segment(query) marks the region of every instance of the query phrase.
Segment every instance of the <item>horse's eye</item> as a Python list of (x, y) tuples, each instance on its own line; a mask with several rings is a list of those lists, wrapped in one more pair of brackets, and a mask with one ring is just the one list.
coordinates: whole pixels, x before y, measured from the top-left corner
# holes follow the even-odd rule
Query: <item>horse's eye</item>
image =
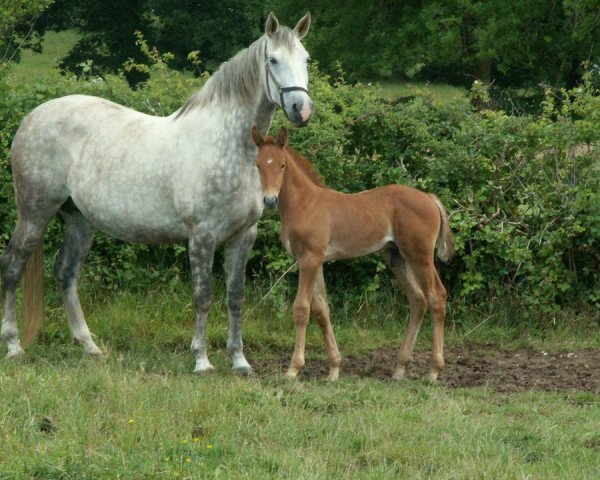
[(257, 163), (256, 166), (257, 168), (260, 172), (260, 167)]
[(272, 65), (276, 65), (278, 63), (277, 59), (271, 56), (269, 59), (269, 61)]
[(281, 166), (281, 170), (284, 170), (285, 168), (285, 164), (282, 164)]
[(309, 56), (306, 60), (306, 63), (309, 64), (312, 62), (311, 56), (310, 58)]

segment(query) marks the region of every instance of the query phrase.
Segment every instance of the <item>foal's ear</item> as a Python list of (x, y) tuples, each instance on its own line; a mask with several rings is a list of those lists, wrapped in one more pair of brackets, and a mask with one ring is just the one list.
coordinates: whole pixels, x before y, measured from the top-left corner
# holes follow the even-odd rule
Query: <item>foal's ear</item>
[(294, 30), (299, 39), (303, 39), (308, 33), (311, 21), (311, 15), (309, 11), (305, 16), (301, 18), (295, 27)]
[(259, 147), (263, 145), (265, 140), (264, 138), (256, 126), (254, 125), (252, 128), (252, 138), (256, 146)]
[(270, 37), (276, 33), (279, 27), (279, 23), (273, 12), (270, 12), (266, 21), (265, 28), (265, 34), (269, 37)]
[(282, 147), (284, 147), (287, 145), (288, 135), (287, 129), (283, 126), (282, 126), (278, 134), (277, 139), (278, 144)]

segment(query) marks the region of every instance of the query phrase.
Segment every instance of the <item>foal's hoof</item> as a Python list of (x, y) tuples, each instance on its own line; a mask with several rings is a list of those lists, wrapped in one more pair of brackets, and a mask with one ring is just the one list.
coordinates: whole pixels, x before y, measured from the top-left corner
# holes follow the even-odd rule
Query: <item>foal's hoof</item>
[(329, 373), (327, 380), (330, 382), (334, 382), (338, 381), (339, 377), (339, 369), (332, 369)]
[(289, 369), (285, 374), (285, 377), (289, 380), (296, 380), (298, 375), (298, 371), (296, 370)]
[(430, 372), (428, 376), (428, 381), (433, 384), (436, 384), (438, 378), (439, 372)]
[(404, 378), (405, 374), (405, 367), (398, 367), (392, 376), (393, 380), (401, 380)]

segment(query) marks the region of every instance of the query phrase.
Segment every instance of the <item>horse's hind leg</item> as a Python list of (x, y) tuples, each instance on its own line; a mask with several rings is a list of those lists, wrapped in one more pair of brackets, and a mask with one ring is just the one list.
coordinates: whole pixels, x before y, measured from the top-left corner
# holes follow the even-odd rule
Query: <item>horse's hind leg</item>
[(91, 247), (94, 233), (94, 228), (75, 207), (68, 202), (61, 208), (60, 213), (65, 222), (65, 238), (55, 265), (55, 275), (57, 283), (62, 295), (70, 327), (75, 342), (79, 343), (87, 353), (101, 356), (102, 352), (93, 341), (82, 310), (78, 293), (78, 284), (83, 263), (85, 258)]
[(341, 357), (339, 351), (330, 321), (330, 310), (327, 301), (326, 290), (323, 273), (322, 265), (318, 272), (314, 287), (311, 303), (311, 311), (316, 317), (322, 331), (329, 363), (329, 370), (328, 381), (336, 381), (339, 376)]
[(1, 335), (6, 342), (8, 350), (7, 357), (12, 357), (23, 353), (18, 334), (16, 315), (16, 288), (26, 263), (40, 240), (47, 223), (47, 219), (37, 218), (24, 220), (22, 214), (18, 220), (17, 225), (4, 254), (0, 258), (0, 275), (2, 286), (2, 293), (3, 313)]
[(241, 330), (242, 318), (241, 313), (243, 301), (243, 294), (245, 275), (245, 269), (247, 262), (249, 252), (255, 240), (257, 232), (257, 226), (253, 225), (250, 229), (225, 246), (225, 268), (227, 275), (227, 298), (229, 314), (229, 331), (227, 345), (233, 361), (233, 370), (238, 373), (245, 374), (251, 373), (252, 369), (245, 357), (243, 351), (243, 344)]
[(384, 249), (382, 252), (384, 259), (402, 286), (407, 296), (410, 308), (410, 316), (407, 331), (398, 353), (398, 361), (396, 369), (393, 375), (393, 379), (403, 379), (407, 365), (411, 362), (416, 341), (427, 307), (427, 301), (425, 293), (422, 288), (419, 281), (416, 277), (413, 269), (404, 258), (392, 249)]

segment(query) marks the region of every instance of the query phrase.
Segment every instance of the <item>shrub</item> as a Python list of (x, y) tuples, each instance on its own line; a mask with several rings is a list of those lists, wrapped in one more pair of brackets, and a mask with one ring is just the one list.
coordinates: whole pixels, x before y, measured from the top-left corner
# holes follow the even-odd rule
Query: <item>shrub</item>
[[(336, 78), (323, 75), (316, 65), (311, 66), (311, 94), (317, 109), (309, 128), (290, 130), (290, 144), (310, 159), (331, 187), (349, 193), (390, 183), (405, 183), (437, 194), (449, 209), (457, 243), (457, 256), (441, 270), (452, 296), (463, 306), (511, 294), (527, 311), (544, 313), (565, 305), (600, 305), (600, 291), (598, 243), (600, 236), (600, 199), (598, 142), (600, 135), (600, 102), (597, 89), (590, 80), (571, 90), (548, 91), (537, 115), (512, 116), (502, 111), (477, 110), (464, 98), (440, 104), (427, 96), (384, 102), (373, 87), (346, 84), (341, 71)], [(0, 102), (0, 236), (5, 243), (14, 227), (15, 218), (9, 160), (9, 144), (22, 117), (40, 102), (74, 92), (98, 95), (148, 113), (163, 115), (174, 111), (204, 79), (190, 79), (164, 68), (145, 85), (133, 92), (122, 77), (93, 78), (53, 77), (14, 89), (4, 86)], [(84, 271), (84, 280), (108, 289), (144, 287), (161, 281), (166, 285), (188, 273), (184, 245), (153, 247), (121, 243), (106, 236), (98, 235)], [(260, 223), (259, 235), (251, 256), (248, 272), (257, 278), (275, 277), (287, 270), (293, 262), (279, 245), (279, 218), (275, 215), (265, 215)], [(389, 278), (381, 274), (382, 264), (376, 256), (328, 265), (326, 271), (336, 286), (358, 292), (376, 289)], [(60, 222), (54, 222), (47, 235), (49, 263), (62, 238)], [(287, 122), (278, 111), (271, 131)], [(331, 288), (335, 300), (336, 288)]]

